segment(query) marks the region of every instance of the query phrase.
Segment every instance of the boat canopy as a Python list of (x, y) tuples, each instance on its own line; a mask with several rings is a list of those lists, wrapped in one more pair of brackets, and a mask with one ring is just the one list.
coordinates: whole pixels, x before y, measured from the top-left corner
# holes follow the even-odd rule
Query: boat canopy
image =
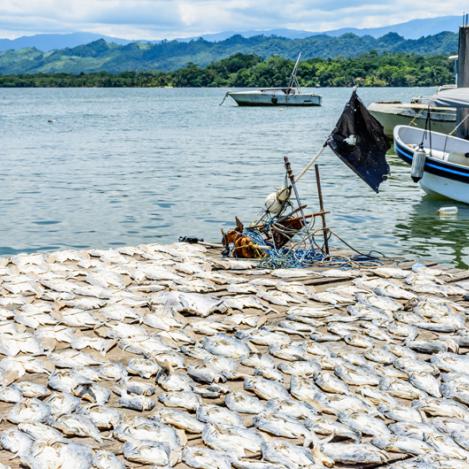
[(458, 107), (469, 107), (469, 90), (468, 86), (463, 88), (458, 88), (442, 90), (432, 97), (436, 104), (441, 106)]

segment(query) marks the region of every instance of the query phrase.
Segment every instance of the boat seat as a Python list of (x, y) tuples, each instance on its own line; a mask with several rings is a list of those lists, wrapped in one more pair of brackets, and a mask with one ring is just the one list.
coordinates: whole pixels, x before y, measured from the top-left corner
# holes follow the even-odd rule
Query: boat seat
[[(440, 150), (433, 149), (432, 148), (431, 153), (429, 148), (424, 148), (424, 150), (427, 156), (430, 156), (434, 158), (440, 159), (444, 161), (448, 161), (448, 158), (450, 154), (449, 152), (445, 152)], [(409, 147), (410, 147), (415, 151), (419, 149), (419, 145), (413, 144), (409, 145)]]

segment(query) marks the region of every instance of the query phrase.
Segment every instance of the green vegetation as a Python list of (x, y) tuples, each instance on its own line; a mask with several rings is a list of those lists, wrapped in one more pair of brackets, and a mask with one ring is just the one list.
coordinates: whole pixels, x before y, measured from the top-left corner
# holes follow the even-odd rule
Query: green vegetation
[(457, 33), (443, 32), (432, 36), (428, 36), (415, 40), (408, 40), (395, 33), (389, 33), (380, 38), (368, 36), (359, 37), (351, 33), (336, 37), (320, 34), (302, 39), (290, 39), (273, 36), (258, 36), (247, 38), (237, 35), (220, 42), (211, 42), (201, 39), (186, 42), (174, 41), (163, 41), (159, 43), (137, 42), (121, 45), (99, 40), (80, 46), (45, 52), (32, 48), (6, 51), (0, 54), (0, 75), (20, 74), (55, 73), (68, 73), (73, 74), (106, 72), (115, 74), (130, 71), (174, 71), (186, 66), (190, 62), (202, 67), (232, 56), (236, 54), (256, 55), (265, 59), (274, 55), (293, 60), (301, 50), (303, 59), (353, 58), (375, 51), (379, 54), (390, 53), (418, 54), (426, 56), (449, 55), (457, 51)]
[[(231, 57), (215, 62), (203, 68), (191, 63), (176, 71), (164, 72), (157, 71), (139, 72), (125, 72), (113, 74), (107, 72), (71, 74), (62, 73), (6, 75), (0, 76), (0, 87), (224, 87), (260, 87), (285, 86), (293, 66), (293, 61), (275, 55), (264, 61), (257, 55), (235, 54)], [(371, 52), (355, 58), (313, 59), (301, 62), (298, 73), (302, 86), (411, 86), (433, 86), (453, 82), (452, 66), (445, 56), (421, 56), (410, 54), (397, 54)]]

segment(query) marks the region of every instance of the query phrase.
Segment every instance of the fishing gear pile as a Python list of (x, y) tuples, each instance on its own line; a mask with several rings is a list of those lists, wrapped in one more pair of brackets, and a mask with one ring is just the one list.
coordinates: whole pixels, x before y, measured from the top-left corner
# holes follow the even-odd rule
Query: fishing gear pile
[[(359, 98), (354, 90), (336, 126), (318, 153), (295, 178), (288, 158), (284, 156), (285, 174), (283, 186), (266, 197), (264, 210), (260, 218), (246, 228), (239, 218), (235, 218), (236, 222), (235, 227), (226, 232), (222, 230), (223, 255), (239, 258), (260, 259), (259, 266), (267, 268), (295, 268), (306, 267), (319, 262), (333, 263), (345, 267), (352, 267), (353, 263), (377, 263), (380, 259), (371, 253), (363, 254), (333, 232), (326, 224), (326, 213), (323, 201), (319, 170), (319, 166), (315, 163), (327, 145), (337, 156), (376, 192), (389, 173), (389, 166), (384, 157), (389, 147), (382, 126), (373, 118)], [(306, 213), (307, 205), (302, 203), (297, 183), (314, 165), (315, 170), (319, 207), (319, 212)], [(333, 235), (359, 256), (343, 257), (331, 256), (328, 242)], [(316, 226), (319, 218), (321, 226)]]

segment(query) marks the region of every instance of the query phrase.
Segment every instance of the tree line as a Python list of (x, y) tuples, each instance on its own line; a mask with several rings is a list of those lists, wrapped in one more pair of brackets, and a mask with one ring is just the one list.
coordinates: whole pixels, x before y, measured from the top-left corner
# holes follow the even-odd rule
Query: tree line
[[(191, 63), (175, 71), (152, 71), (112, 73), (104, 72), (71, 74), (59, 73), (51, 73), (0, 75), (0, 87), (277, 87), (286, 85), (293, 66), (294, 61), (277, 56), (264, 59), (254, 54), (244, 54), (238, 53), (204, 67)], [(298, 71), (298, 77), (302, 86), (306, 87), (381, 86), (435, 86), (453, 82), (454, 78), (452, 65), (445, 56), (425, 56), (401, 53), (384, 53), (370, 52), (358, 57), (327, 59), (314, 58), (301, 62)]]

